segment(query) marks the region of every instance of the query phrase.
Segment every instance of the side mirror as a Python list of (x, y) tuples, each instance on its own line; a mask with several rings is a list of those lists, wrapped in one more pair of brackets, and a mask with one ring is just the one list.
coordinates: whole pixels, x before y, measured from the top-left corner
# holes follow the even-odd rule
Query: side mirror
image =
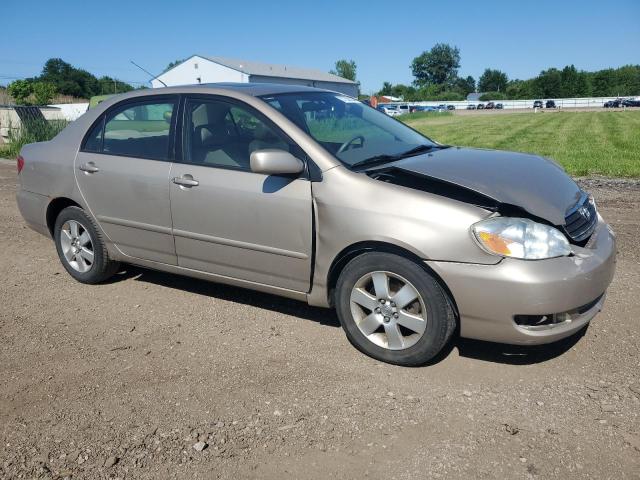
[(304, 169), (304, 163), (299, 159), (295, 157), (290, 153), (286, 151), (278, 149), (263, 149), (252, 152), (250, 156), (250, 164), (252, 172), (268, 175), (277, 175), (300, 174)]

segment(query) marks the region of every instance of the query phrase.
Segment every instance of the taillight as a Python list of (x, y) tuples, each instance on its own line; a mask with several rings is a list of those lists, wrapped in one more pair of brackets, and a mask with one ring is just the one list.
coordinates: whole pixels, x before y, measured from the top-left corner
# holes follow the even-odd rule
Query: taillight
[(24, 159), (20, 154), (17, 158), (17, 170), (18, 174), (23, 170), (24, 166)]

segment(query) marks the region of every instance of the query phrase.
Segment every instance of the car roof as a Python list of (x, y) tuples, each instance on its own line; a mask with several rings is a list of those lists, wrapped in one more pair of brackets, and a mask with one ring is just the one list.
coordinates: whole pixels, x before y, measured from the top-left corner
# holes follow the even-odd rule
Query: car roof
[(259, 96), (276, 94), (306, 92), (327, 92), (328, 90), (300, 85), (292, 85), (272, 83), (243, 83), (221, 82), (217, 83), (196, 84), (156, 88), (134, 91), (137, 92), (152, 92), (156, 94), (175, 93), (191, 93), (198, 92), (207, 93), (211, 90), (227, 90), (254, 96)]
[(108, 98), (99, 104), (95, 109), (103, 111), (121, 101), (126, 100), (142, 98), (149, 96), (172, 94), (174, 95), (183, 94), (203, 94), (224, 95), (227, 91), (234, 96), (251, 96), (255, 97), (289, 93), (314, 92), (328, 92), (343, 95), (342, 93), (329, 90), (299, 85), (290, 85), (270, 83), (214, 83), (174, 86), (168, 87), (138, 89), (125, 93), (113, 95)]

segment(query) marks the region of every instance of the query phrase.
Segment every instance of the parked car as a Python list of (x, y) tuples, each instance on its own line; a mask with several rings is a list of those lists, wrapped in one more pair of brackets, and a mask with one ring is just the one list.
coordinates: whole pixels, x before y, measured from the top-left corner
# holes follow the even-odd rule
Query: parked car
[(439, 111), (438, 107), (430, 106), (425, 106), (419, 105), (421, 106), (416, 106), (415, 109), (416, 112), (433, 111)]
[(495, 107), (495, 103), (491, 101), (489, 102), (488, 102), (484, 108), (487, 109), (494, 109)]
[(476, 109), (479, 110), (486, 108), (484, 107), (486, 106), (482, 103), (478, 103)]
[(468, 104), (466, 108), (468, 110), (474, 110), (476, 109), (476, 105), (474, 104)]
[(390, 116), (397, 116), (401, 115), (401, 111), (398, 109), (397, 105), (388, 105), (384, 104), (378, 106), (378, 109), (384, 113)]
[(502, 103), (497, 103), (495, 106), (496, 109), (503, 109), (504, 107)]
[(533, 108), (543, 108), (543, 102), (540, 100), (535, 100), (533, 104)]
[[(422, 365), (438, 354), (457, 330), (464, 337), (525, 345), (553, 342), (581, 330), (601, 309), (615, 269), (615, 236), (598, 213), (593, 199), (551, 160), (530, 154), (448, 147), (434, 141), (348, 96), (324, 90), (267, 83), (188, 86), (138, 90), (109, 98), (72, 123), (52, 141), (25, 145), (18, 156), (18, 207), (28, 226), (53, 239), (62, 265), (73, 278), (88, 285), (103, 282), (118, 271), (120, 262), (272, 293), (324, 307), (334, 306), (347, 337), (359, 350), (379, 360), (402, 365)], [(73, 287), (59, 281), (59, 288), (75, 294)]]
[(400, 114), (406, 114), (410, 113), (410, 106), (407, 104), (403, 104), (405, 105), (398, 105), (397, 107)]
[(447, 105), (447, 110), (451, 111), (456, 109), (456, 107), (454, 105), (450, 104)]
[(605, 102), (603, 106), (606, 108), (618, 108), (622, 106), (623, 99), (616, 99), (614, 100), (613, 100)]
[(640, 107), (640, 100), (632, 99), (626, 99), (621, 102), (621, 106), (628, 107)]
[(547, 100), (545, 106), (545, 108), (550, 109), (555, 109), (556, 107), (555, 101), (553, 100)]

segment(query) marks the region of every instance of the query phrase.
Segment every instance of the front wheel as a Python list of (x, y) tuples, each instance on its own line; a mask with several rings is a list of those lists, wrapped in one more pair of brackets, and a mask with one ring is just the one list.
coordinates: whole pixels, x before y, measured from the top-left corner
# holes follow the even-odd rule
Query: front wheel
[(94, 221), (79, 207), (66, 207), (57, 217), (54, 229), (54, 238), (58, 255), (62, 264), (70, 275), (80, 282), (90, 284), (100, 283), (113, 275), (118, 270), (118, 263), (110, 260), (105, 243)]
[(436, 356), (448, 342), (455, 328), (455, 317), (446, 295), (434, 277), (423, 268), (412, 261), (400, 256), (386, 253), (366, 253), (350, 261), (340, 275), (336, 288), (336, 309), (343, 328), (350, 342), (362, 352), (376, 359), (389, 363), (407, 366), (423, 365)]

